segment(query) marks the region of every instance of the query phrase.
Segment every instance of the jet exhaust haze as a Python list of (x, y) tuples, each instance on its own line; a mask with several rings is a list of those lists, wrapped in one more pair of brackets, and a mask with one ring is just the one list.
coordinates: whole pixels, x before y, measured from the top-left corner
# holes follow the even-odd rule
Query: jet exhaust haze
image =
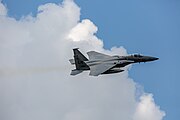
[(1, 68), (0, 71), (0, 77), (5, 76), (10, 76), (8, 77), (13, 76), (11, 77), (21, 75), (34, 74), (38, 74), (52, 72), (63, 72), (64, 70), (65, 69), (69, 69), (67, 68), (61, 69), (63, 68), (61, 67), (33, 67), (29, 68), (31, 67), (28, 67), (24, 68)]
[[(103, 47), (103, 42), (94, 34), (97, 32), (97, 28), (91, 21), (87, 19), (80, 21), (80, 8), (71, 0), (66, 0), (61, 4), (56, 4), (50, 3), (40, 6), (39, 6), (36, 18), (29, 15), (19, 20), (17, 20), (7, 15), (7, 8), (0, 2), (0, 65), (1, 70), (0, 81), (0, 120), (73, 120), (107, 120), (111, 119), (114, 120), (118, 119), (127, 120), (162, 120), (165, 114), (155, 103), (152, 95), (141, 91), (140, 95), (136, 96), (138, 90), (137, 84), (128, 75), (128, 71), (114, 75), (108, 75), (96, 77), (87, 77), (88, 73), (79, 74), (81, 75), (74, 77), (69, 75), (71, 68), (68, 61), (72, 54), (72, 48), (77, 47), (81, 48), (82, 52), (93, 50), (109, 54), (127, 55), (126, 49), (122, 47), (114, 47), (110, 50), (105, 50)], [(12, 75), (16, 73), (16, 69), (23, 73), (23, 75)], [(39, 72), (40, 70), (44, 71), (44, 68), (48, 68), (47, 72)], [(26, 75), (26, 71), (34, 71), (31, 73)], [(53, 68), (53, 66), (58, 66), (58, 68)], [(11, 75), (11, 71), (15, 72)]]

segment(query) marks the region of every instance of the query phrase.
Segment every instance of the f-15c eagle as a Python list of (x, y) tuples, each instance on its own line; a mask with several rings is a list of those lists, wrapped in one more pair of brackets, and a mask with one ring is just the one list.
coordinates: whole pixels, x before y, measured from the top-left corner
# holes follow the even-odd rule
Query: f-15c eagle
[(120, 68), (125, 67), (125, 66), (134, 63), (147, 62), (152, 61), (160, 59), (158, 58), (149, 56), (145, 56), (138, 54), (131, 55), (125, 56), (113, 56), (107, 55), (93, 51), (87, 52), (89, 59), (86, 58), (78, 49), (79, 48), (75, 48), (74, 50), (73, 48), (74, 55), (74, 59), (71, 59), (69, 60), (72, 65), (76, 64), (75, 65), (76, 69), (75, 69), (71, 71), (71, 75), (76, 75), (84, 71), (89, 70), (91, 70), (90, 71), (89, 75), (93, 76), (97, 76), (103, 74), (109, 74), (122, 72), (125, 71)]

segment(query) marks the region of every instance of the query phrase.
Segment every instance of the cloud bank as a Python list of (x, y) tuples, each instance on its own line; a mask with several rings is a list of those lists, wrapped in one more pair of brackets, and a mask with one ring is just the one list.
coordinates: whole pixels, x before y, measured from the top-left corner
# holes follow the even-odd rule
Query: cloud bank
[(128, 77), (128, 71), (119, 74), (107, 75), (96, 77), (89, 77), (87, 71), (77, 76), (73, 77), (69, 75), (70, 71), (72, 68), (68, 61), (73, 56), (72, 52), (72, 48), (79, 47), (84, 54), (91, 49), (109, 54), (115, 54), (126, 55), (127, 53), (126, 49), (122, 47), (114, 47), (110, 50), (105, 50), (103, 47), (103, 42), (95, 35), (98, 29), (93, 23), (93, 22), (87, 19), (80, 21), (80, 8), (71, 0), (66, 0), (61, 4), (56, 4), (50, 3), (40, 6), (39, 6), (36, 18), (29, 15), (23, 18), (18, 21), (13, 18), (7, 16), (7, 8), (0, 2), (0, 85), (0, 120), (73, 120), (123, 120), (162, 120), (165, 114), (155, 103), (152, 94), (145, 93), (140, 96), (138, 101), (136, 94), (137, 89), (136, 84), (132, 79)]

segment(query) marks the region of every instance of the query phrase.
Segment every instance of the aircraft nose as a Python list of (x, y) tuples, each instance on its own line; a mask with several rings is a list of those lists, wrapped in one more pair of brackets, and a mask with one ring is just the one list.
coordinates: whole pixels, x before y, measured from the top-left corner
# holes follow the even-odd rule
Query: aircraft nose
[(156, 57), (154, 57), (149, 58), (153, 61), (156, 60), (160, 59)]

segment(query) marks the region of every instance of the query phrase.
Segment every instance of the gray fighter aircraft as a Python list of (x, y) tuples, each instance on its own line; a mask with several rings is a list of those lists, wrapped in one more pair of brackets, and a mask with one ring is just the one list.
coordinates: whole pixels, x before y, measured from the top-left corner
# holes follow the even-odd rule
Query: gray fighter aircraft
[(71, 71), (71, 75), (76, 75), (84, 71), (89, 70), (91, 70), (90, 71), (89, 75), (93, 76), (97, 76), (103, 74), (109, 74), (122, 72), (125, 71), (120, 68), (125, 67), (125, 66), (134, 63), (147, 62), (152, 61), (160, 59), (158, 58), (149, 56), (145, 56), (138, 54), (131, 55), (125, 56), (111, 56), (100, 53), (93, 51), (87, 52), (88, 56), (89, 56), (89, 60), (77, 49), (79, 48), (75, 48), (74, 50), (73, 48), (74, 55), (74, 59), (71, 59), (69, 60), (72, 65), (75, 65), (76, 69), (75, 69)]

